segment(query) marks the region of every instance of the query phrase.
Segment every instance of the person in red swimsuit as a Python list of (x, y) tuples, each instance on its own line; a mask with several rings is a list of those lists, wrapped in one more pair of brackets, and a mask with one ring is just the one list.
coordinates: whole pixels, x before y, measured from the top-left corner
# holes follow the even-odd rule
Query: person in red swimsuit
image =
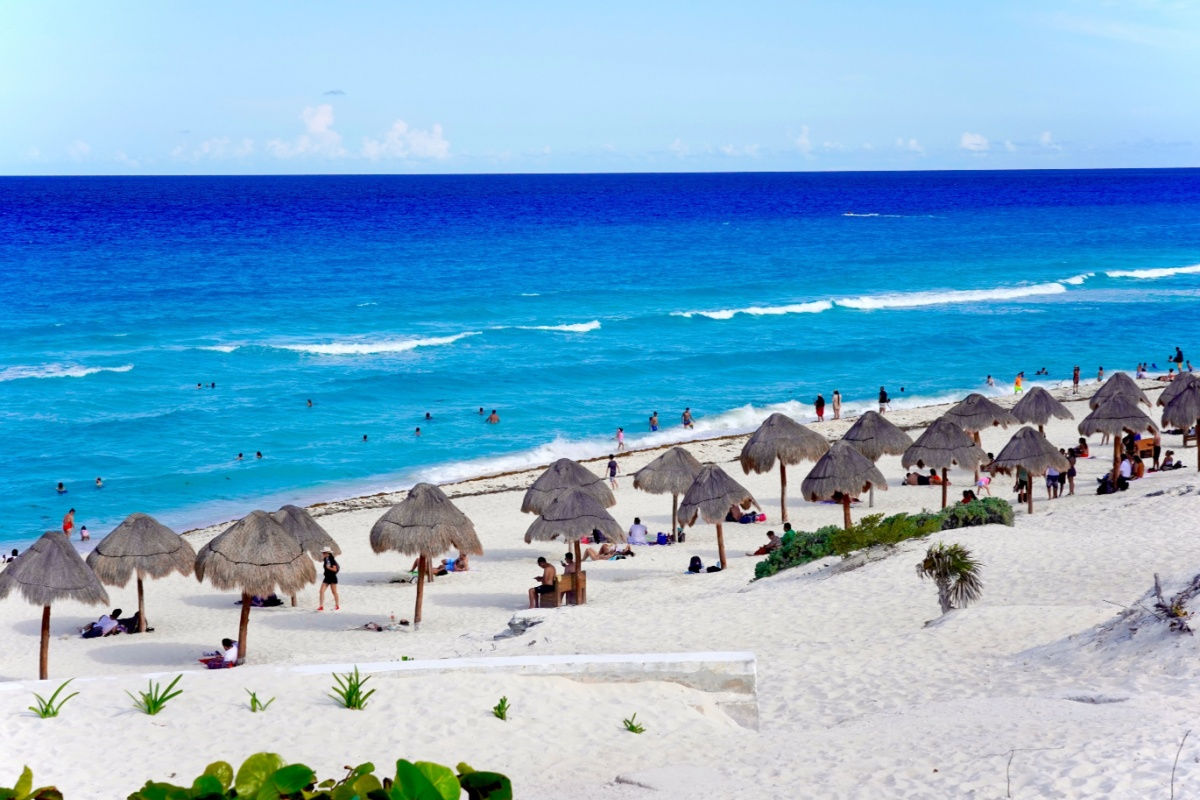
[(74, 526), (74, 521), (75, 509), (71, 508), (63, 518), (62, 528), (68, 539), (71, 537)]

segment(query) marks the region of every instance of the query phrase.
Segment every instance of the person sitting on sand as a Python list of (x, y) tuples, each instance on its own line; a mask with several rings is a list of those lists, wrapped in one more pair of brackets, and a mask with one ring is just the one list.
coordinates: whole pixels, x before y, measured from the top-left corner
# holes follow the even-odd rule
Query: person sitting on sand
[(631, 545), (647, 545), (647, 529), (645, 525), (641, 523), (640, 517), (635, 517), (634, 523), (630, 528), (628, 532), (628, 543)]
[(563, 575), (579, 573), (579, 566), (575, 563), (573, 553), (567, 552), (565, 555), (565, 561), (560, 562), (563, 568)]
[[(936, 468), (930, 468), (928, 482), (931, 485), (942, 485), (943, 481), (941, 477), (937, 473)], [(946, 485), (951, 485), (948, 477), (945, 481)]]
[(963, 490), (962, 494), (962, 498), (959, 503), (965, 505), (978, 500), (978, 498), (974, 491), (970, 490)]
[[(141, 611), (136, 611), (131, 617), (118, 619), (118, 623), (121, 630), (128, 634), (134, 634), (138, 633), (141, 626)], [(145, 628), (145, 632), (152, 632), (154, 629), (147, 624)]]
[(198, 660), (211, 669), (235, 666), (238, 660), (238, 642), (228, 638), (222, 638), (220, 649), (206, 654)]
[(1079, 437), (1077, 446), (1075, 448), (1076, 456), (1080, 458), (1089, 458), (1089, 449), (1087, 440), (1083, 437)]
[(623, 550), (618, 550), (614, 543), (606, 542), (600, 545), (598, 549), (589, 547), (583, 550), (582, 555), (582, 561), (593, 560), (610, 560), (627, 556), (631, 557), (636, 555), (627, 544)]
[(766, 533), (768, 542), (755, 551), (746, 553), (747, 555), (754, 556), (766, 555), (782, 546), (782, 542), (772, 529)]
[(123, 633), (119, 620), (122, 610), (118, 608), (112, 610), (110, 614), (103, 615), (95, 622), (90, 623), (80, 630), (82, 638), (95, 638)]
[(702, 561), (699, 556), (692, 556), (690, 560), (687, 572), (691, 574), (698, 574), (704, 571), (704, 567)]
[(535, 579), (536, 585), (528, 590), (529, 608), (536, 608), (538, 595), (545, 595), (555, 591), (554, 584), (557, 576), (555, 568), (543, 557), (538, 557), (537, 562), (542, 571)]
[(1167, 450), (1159, 469), (1161, 471), (1175, 470), (1183, 467), (1182, 463), (1175, 460), (1173, 450)]

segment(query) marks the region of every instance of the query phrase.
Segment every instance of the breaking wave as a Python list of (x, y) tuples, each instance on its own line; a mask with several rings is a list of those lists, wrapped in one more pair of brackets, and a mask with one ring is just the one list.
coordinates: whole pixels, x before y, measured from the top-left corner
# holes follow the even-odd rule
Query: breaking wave
[(820, 313), (831, 309), (833, 305), (829, 300), (819, 300), (805, 303), (763, 307), (757, 306), (709, 311), (703, 311), (695, 310), (691, 311), (671, 312), (671, 316), (690, 318), (694, 316), (700, 316), (716, 320), (727, 320), (738, 314), (744, 314), (756, 316), (769, 316), (802, 313)]
[(1155, 279), (1184, 274), (1200, 274), (1200, 264), (1190, 266), (1163, 268), (1156, 268), (1132, 270), (1122, 270), (1106, 271), (1106, 277), (1113, 278)]
[(480, 331), (469, 331), (448, 336), (398, 340), (340, 342), (313, 344), (291, 344), (271, 345), (276, 348), (317, 355), (337, 356), (346, 355), (365, 355), (385, 353), (398, 353), (410, 351), (422, 347), (448, 345), (468, 337), (479, 335)]
[(584, 333), (597, 330), (601, 328), (601, 324), (597, 319), (584, 323), (553, 325), (523, 326), (513, 326), (519, 329), (524, 330), (552, 331), (559, 332)]
[(133, 369), (133, 365), (129, 364), (113, 367), (88, 367), (76, 364), (66, 364), (52, 363), (38, 366), (13, 366), (0, 369), (0, 382), (26, 379), (49, 378), (61, 378), (66, 377), (77, 378), (103, 372), (125, 373)]
[(932, 291), (856, 297), (839, 299), (835, 301), (836, 306), (860, 310), (871, 310), (897, 308), (907, 308), (960, 303), (973, 303), (1000, 300), (1011, 300), (1029, 297), (1057, 295), (1068, 291), (1062, 283), (1053, 282), (1026, 286), (994, 289)]

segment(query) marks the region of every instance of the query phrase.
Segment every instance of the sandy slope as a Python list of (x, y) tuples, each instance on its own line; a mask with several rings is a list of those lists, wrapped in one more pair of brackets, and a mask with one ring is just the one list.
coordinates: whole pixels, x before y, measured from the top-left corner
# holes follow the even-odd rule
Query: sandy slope
[[(79, 676), (77, 696), (57, 720), (40, 721), (24, 710), (36, 689), (37, 612), (14, 597), (0, 603), (0, 770), (0, 784), (24, 762), (74, 797), (122, 797), (148, 777), (193, 777), (213, 758), (237, 759), (266, 748), (334, 775), (343, 764), (405, 756), (507, 771), (517, 783), (519, 796), (620, 798), (686, 796), (691, 785), (710, 796), (1005, 797), (1009, 753), (1012, 797), (1165, 797), (1176, 746), (1200, 707), (1195, 640), (1120, 611), (1141, 599), (1158, 571), (1177, 583), (1200, 571), (1195, 505), (1200, 487), (1191, 450), (1182, 457), (1191, 469), (1147, 477), (1116, 497), (1091, 494), (1106, 460), (1080, 461), (1080, 495), (1046, 503), (1040, 493), (1034, 517), (1018, 510), (1016, 525), (947, 532), (933, 538), (964, 543), (985, 562), (983, 601), (926, 628), (938, 612), (934, 588), (913, 572), (926, 543), (908, 542), (893, 556), (851, 571), (834, 572), (835, 559), (750, 584), (755, 559), (745, 556), (778, 521), (778, 475), (744, 476), (734, 463), (726, 468), (753, 491), (772, 521), (728, 530), (731, 569), (715, 575), (683, 575), (690, 554), (715, 560), (713, 529), (697, 526), (682, 546), (644, 548), (635, 559), (589, 565), (589, 605), (535, 613), (546, 620), (521, 638), (492, 639), (523, 606), (538, 555), (561, 557), (561, 548), (524, 545), (522, 535), (532, 518), (518, 513), (521, 493), (534, 473), (500, 476), (447, 487), (478, 528), (487, 553), (467, 574), (447, 576), (427, 587), (424, 625), (419, 632), (379, 633), (349, 630), (371, 620), (410, 616), (414, 588), (389, 582), (410, 560), (370, 553), (366, 533), (379, 514), (388, 497), (331, 503), (321, 521), (343, 547), (343, 612), (315, 613), (316, 587), (302, 594), (300, 608), (257, 609), (251, 618), (249, 665), (220, 672), (195, 671), (194, 657), (237, 629), (235, 598), (179, 576), (147, 585), (152, 635), (83, 641), (71, 633), (100, 610), (65, 604), (54, 608), (51, 677)], [(289, 672), (290, 665), (518, 654), (664, 652), (749, 649), (758, 656), (761, 730), (738, 727), (705, 693), (666, 683), (596, 684), (555, 677), (434, 675), (376, 677), (377, 694), (364, 712), (338, 710), (324, 695), (332, 679)], [(125, 690), (145, 686), (145, 674), (183, 672), (185, 694), (154, 718), (132, 712)], [(641, 494), (623, 476), (614, 515), (626, 525), (638, 514), (655, 530), (666, 529), (671, 499)], [(880, 512), (937, 507), (938, 487), (898, 487), (899, 458), (880, 463), (893, 486), (876, 496)], [(1178, 797), (1200, 792), (1200, 740), (1188, 739), (1176, 777)], [(841, 521), (838, 506), (805, 503), (791, 496), (792, 521), (801, 530)], [(742, 438), (688, 445), (701, 460), (732, 461)], [(263, 716), (245, 711), (245, 687), (279, 699)], [(935, 418), (945, 407), (897, 412), (895, 421), (912, 426)], [(1051, 425), (1050, 439), (1065, 447), (1075, 441), (1074, 421)], [(103, 748), (118, 755), (104, 770), (74, 766)], [(504, 693), (515, 707), (507, 724), (491, 717), (488, 709)], [(640, 737), (622, 731), (619, 720), (635, 711), (649, 730)], [(623, 456), (622, 469), (629, 475), (656, 453)], [(136, 603), (131, 588), (111, 590), (113, 602), (129, 609)], [(985, 449), (998, 451), (1011, 431), (985, 432)], [(835, 438), (849, 423), (826, 422), (817, 429)], [(996, 492), (1011, 499), (1011, 479), (998, 478)], [(805, 468), (791, 470), (796, 493)], [(216, 531), (194, 533), (197, 545)]]

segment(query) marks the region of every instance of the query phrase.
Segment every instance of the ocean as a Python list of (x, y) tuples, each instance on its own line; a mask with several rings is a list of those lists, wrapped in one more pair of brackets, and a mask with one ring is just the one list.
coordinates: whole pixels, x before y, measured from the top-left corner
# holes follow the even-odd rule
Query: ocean
[[(1176, 345), (1200, 358), (1200, 170), (606, 175), (0, 178), (0, 546), (21, 546), (58, 525), (69, 507), (97, 539), (135, 510), (180, 529), (236, 518), (251, 510), (342, 497), (610, 452), (619, 426), (633, 447), (752, 429), (773, 409), (810, 421), (814, 396), (840, 390), (848, 412), (871, 406), (882, 384), (898, 406), (961, 398), (995, 374), (999, 393), (1009, 392), (1015, 372), (1047, 368), (1051, 385), (1068, 379), (1074, 363), (1093, 381), (1098, 367), (1132, 370), (1139, 361), (1164, 363)], [(679, 426), (685, 406), (697, 418), (694, 431)], [(658, 411), (661, 429), (650, 433), (647, 419)]]

